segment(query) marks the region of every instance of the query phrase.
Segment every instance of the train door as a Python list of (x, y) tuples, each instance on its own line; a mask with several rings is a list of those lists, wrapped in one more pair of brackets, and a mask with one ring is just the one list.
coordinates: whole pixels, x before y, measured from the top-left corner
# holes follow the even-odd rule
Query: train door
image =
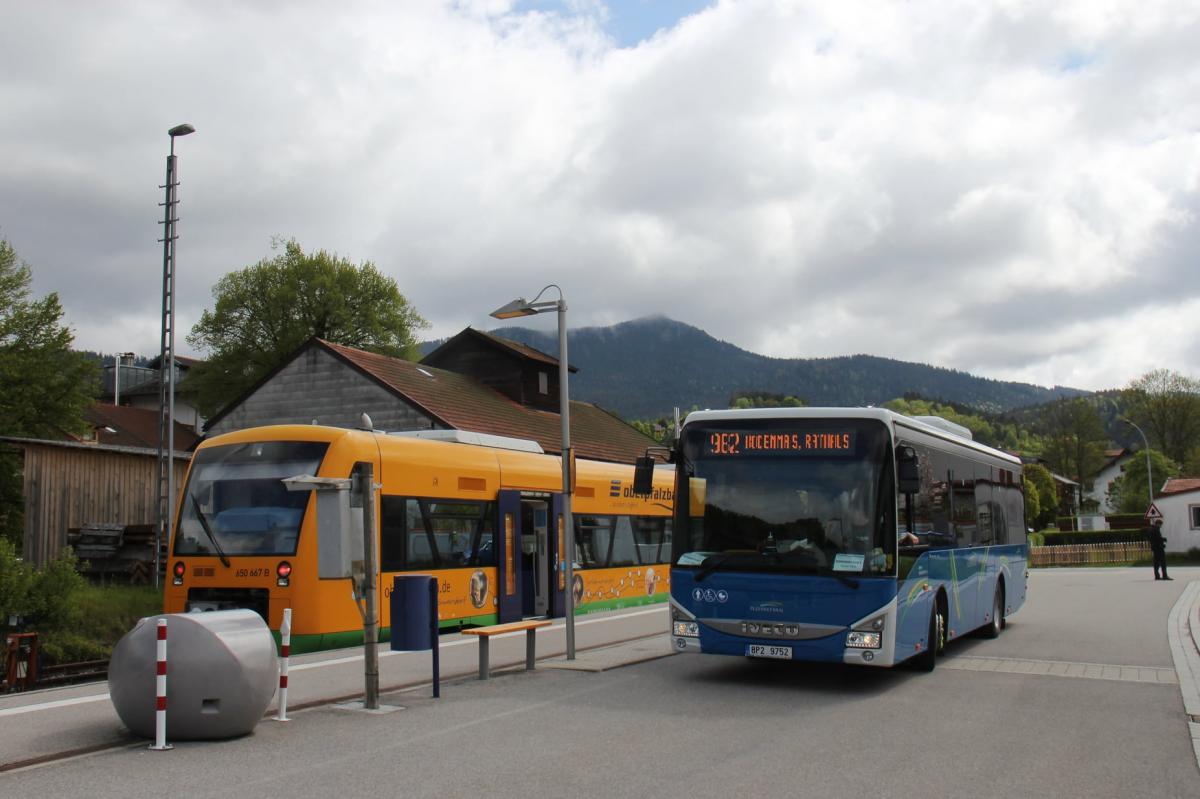
[(545, 498), (523, 497), (521, 501), (520, 522), (520, 535), (522, 583), (522, 608), (524, 616), (547, 616), (550, 612), (550, 557), (548, 537), (549, 531), (549, 504)]

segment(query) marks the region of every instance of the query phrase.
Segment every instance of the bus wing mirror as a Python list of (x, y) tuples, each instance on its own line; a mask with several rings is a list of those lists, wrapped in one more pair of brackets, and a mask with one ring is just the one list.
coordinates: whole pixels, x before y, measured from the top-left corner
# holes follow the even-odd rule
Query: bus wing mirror
[(653, 493), (653, 482), (655, 463), (654, 454), (662, 455), (667, 462), (674, 463), (674, 453), (672, 449), (664, 447), (647, 447), (645, 457), (640, 457), (635, 460), (635, 467), (633, 493), (637, 495), (647, 496)]
[(915, 450), (911, 447), (899, 447), (897, 451), (898, 485), (899, 492), (906, 495), (920, 493), (919, 459)]
[(634, 495), (648, 495), (652, 493), (653, 489), (653, 480), (655, 460), (652, 456), (647, 456), (636, 458), (633, 488)]

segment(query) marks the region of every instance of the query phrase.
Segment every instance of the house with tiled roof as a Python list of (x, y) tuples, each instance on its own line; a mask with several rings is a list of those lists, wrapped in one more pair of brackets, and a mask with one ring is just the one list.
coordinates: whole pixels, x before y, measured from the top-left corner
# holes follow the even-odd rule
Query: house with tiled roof
[[(208, 436), (270, 424), (319, 424), (357, 428), (364, 413), (368, 415), (375, 429), (384, 431), (461, 430), (532, 440), (550, 454), (562, 452), (557, 359), (538, 350), (468, 328), (416, 363), (311, 338), (292, 357), (211, 418), (205, 428)], [(573, 399), (570, 406), (571, 442), (578, 457), (629, 464), (655, 442), (614, 415), (593, 404)]]
[(1104, 451), (1105, 463), (1094, 475), (1091, 482), (1091, 488), (1088, 492), (1087, 497), (1096, 502), (1100, 514), (1116, 513), (1116, 509), (1108, 502), (1108, 490), (1114, 480), (1123, 473), (1127, 464), (1134, 454), (1132, 450), (1123, 447)]
[(1200, 547), (1200, 477), (1180, 477), (1167, 480), (1161, 491), (1155, 498), (1154, 503), (1163, 516), (1163, 534), (1167, 541), (1167, 552), (1186, 552), (1191, 549)]
[[(84, 411), (84, 419), (89, 425), (89, 431), (81, 436), (70, 436), (75, 441), (110, 446), (157, 450), (160, 418), (158, 408), (151, 409), (104, 403), (95, 403)], [(175, 420), (174, 445), (176, 451), (190, 451), (200, 438), (190, 426)]]

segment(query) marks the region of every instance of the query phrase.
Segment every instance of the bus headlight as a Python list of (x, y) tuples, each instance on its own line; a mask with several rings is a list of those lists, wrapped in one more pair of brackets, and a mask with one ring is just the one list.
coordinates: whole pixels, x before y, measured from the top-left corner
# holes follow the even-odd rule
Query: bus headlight
[(694, 621), (683, 621), (677, 620), (673, 622), (673, 634), (677, 637), (698, 637), (698, 623)]
[(173, 584), (177, 586), (183, 585), (186, 568), (184, 563), (181, 561), (175, 563), (173, 569)]
[(882, 638), (881, 633), (877, 632), (861, 631), (855, 630), (848, 633), (846, 643), (846, 648), (875, 649), (880, 649), (882, 646)]

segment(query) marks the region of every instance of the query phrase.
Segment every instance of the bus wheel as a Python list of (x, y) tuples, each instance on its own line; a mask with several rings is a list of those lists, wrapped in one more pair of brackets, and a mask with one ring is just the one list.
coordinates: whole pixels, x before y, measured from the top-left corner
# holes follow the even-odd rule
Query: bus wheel
[(1005, 625), (1004, 614), (1004, 594), (1002, 586), (998, 584), (994, 595), (991, 622), (985, 626), (984, 632), (986, 638), (993, 639), (997, 638)]
[(936, 634), (934, 650), (937, 656), (944, 655), (947, 641), (946, 627), (947, 625), (945, 614), (941, 611), (941, 607), (935, 603)]
[(932, 672), (936, 664), (939, 614), (935, 603), (930, 615), (927, 641), (925, 649), (913, 659), (914, 665), (919, 671)]

